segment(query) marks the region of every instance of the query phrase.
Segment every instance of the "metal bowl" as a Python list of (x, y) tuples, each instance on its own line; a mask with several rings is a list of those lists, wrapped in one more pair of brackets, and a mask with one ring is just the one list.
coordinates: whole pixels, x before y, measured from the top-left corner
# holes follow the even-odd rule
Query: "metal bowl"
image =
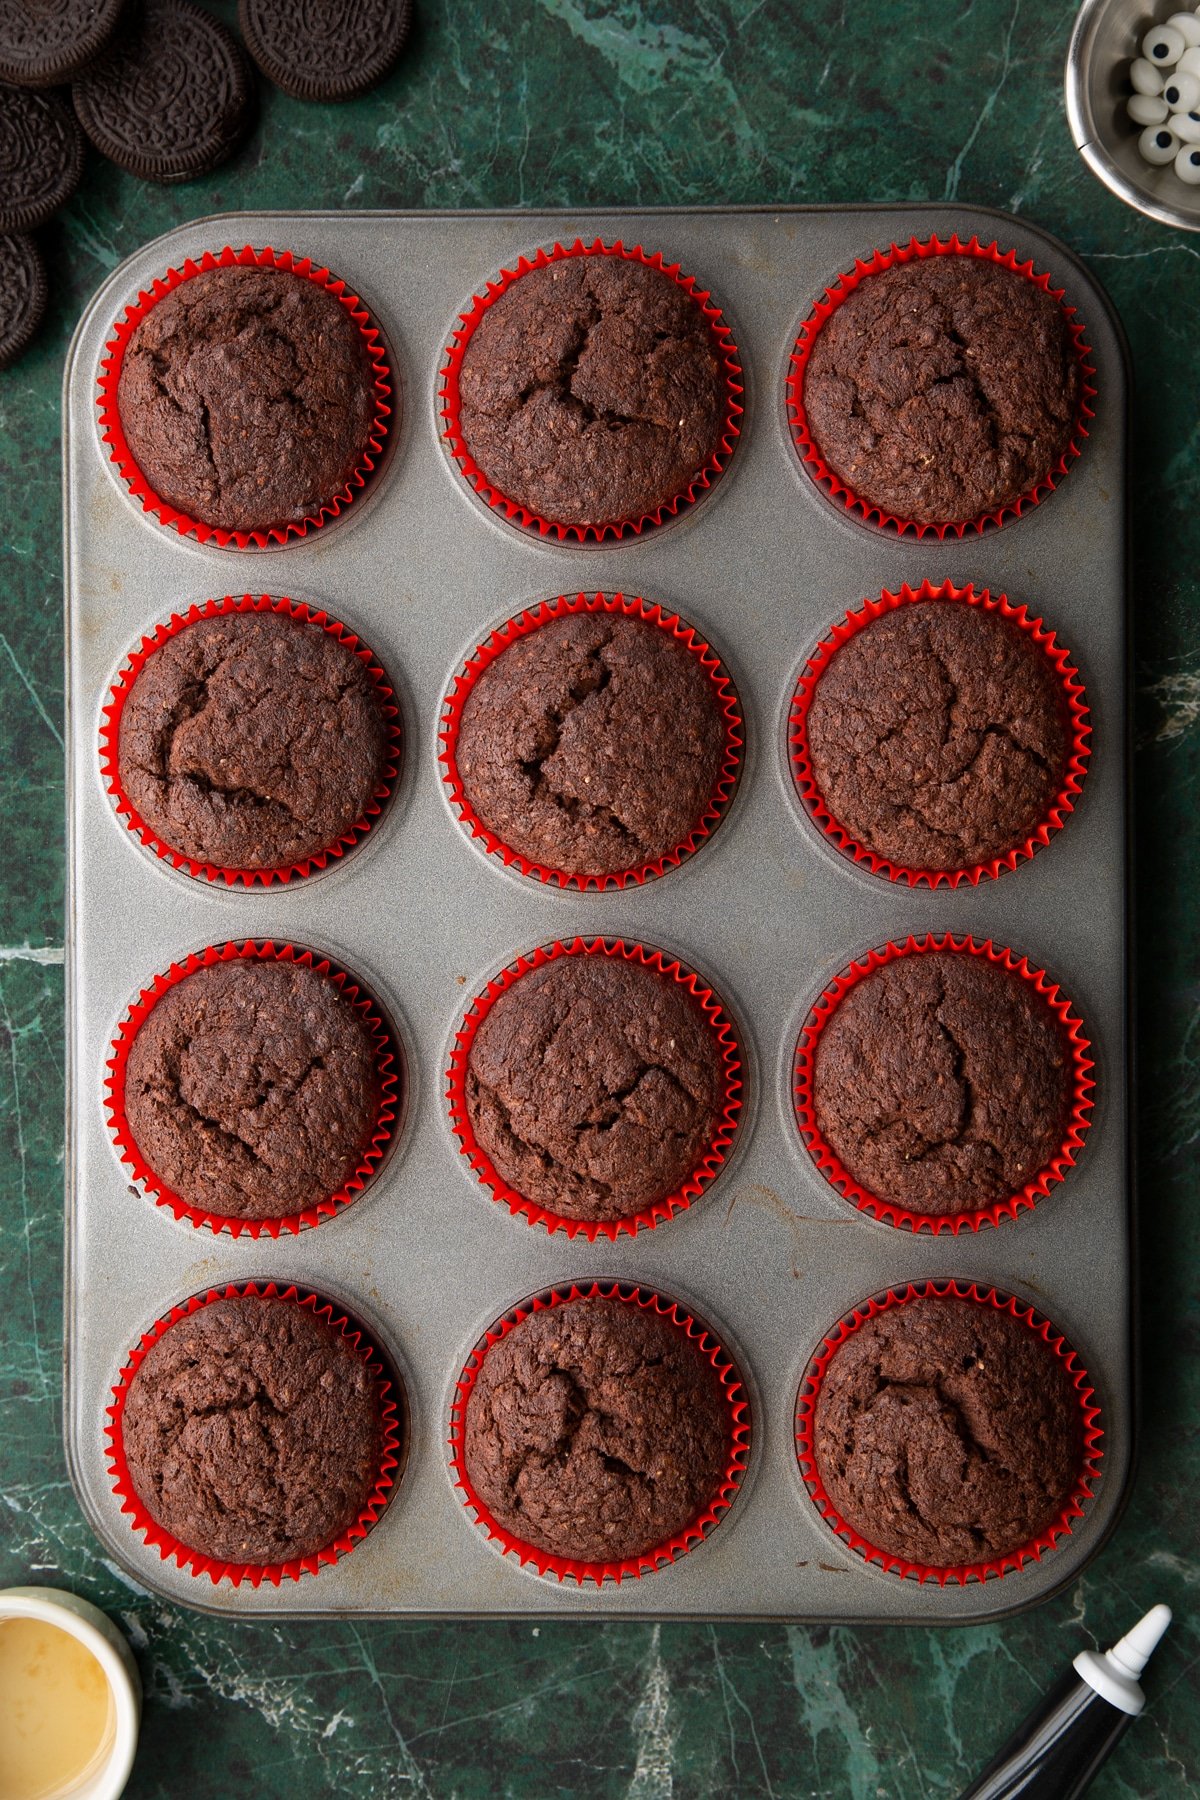
[[(1136, 56), (1143, 34), (1162, 20), (1139, 0), (1085, 0), (1077, 19), (1068, 50), (1065, 80), (1066, 108), (1074, 142), (1094, 174), (1123, 201), (1151, 217), (1178, 228), (1200, 231), (1200, 187), (1190, 187), (1179, 179), (1171, 165), (1156, 168), (1144, 162), (1137, 148), (1138, 129), (1126, 114), (1126, 103), (1132, 91), (1128, 76), (1129, 62)], [(1183, 10), (1188, 0), (1180, 0), (1176, 10)]]

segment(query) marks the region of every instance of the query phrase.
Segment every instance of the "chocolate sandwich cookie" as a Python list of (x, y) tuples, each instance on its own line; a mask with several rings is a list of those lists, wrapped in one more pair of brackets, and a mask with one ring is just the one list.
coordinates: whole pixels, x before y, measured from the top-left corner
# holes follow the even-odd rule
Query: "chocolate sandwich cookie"
[(187, 0), (144, 0), (129, 29), (96, 65), (74, 82), (71, 92), (78, 118), (92, 144), (114, 163), (141, 178), (167, 183), (184, 181), (215, 169), (235, 151), (250, 122), (252, 84), (246, 61), (237, 41), (217, 20)]
[(71, 197), (82, 175), (84, 162), (84, 140), (68, 107), (57, 96), (32, 92), (22, 88), (0, 83), (0, 232), (26, 231), (42, 223)]
[(44, 314), (47, 298), (47, 284), (44, 266), (38, 249), (30, 237), (0, 235), (0, 368), (5, 368), (22, 354), (36, 331)]
[(40, 0), (33, 8), (24, 0), (0, 0), (0, 79), (27, 87), (42, 88), (69, 82), (106, 48), (120, 21), (127, 0)]
[(249, 53), (265, 76), (283, 91), (302, 100), (337, 101), (358, 97), (380, 82), (393, 67), (408, 40), (412, 19), (412, 0), (320, 0), (315, 4), (297, 8), (293, 0), (238, 0), (238, 21)]

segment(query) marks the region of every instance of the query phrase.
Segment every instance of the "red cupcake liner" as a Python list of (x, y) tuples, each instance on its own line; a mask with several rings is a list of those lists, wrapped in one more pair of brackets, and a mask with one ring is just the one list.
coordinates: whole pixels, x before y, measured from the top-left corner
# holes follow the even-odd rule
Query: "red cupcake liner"
[[(439, 733), (443, 779), (462, 826), (489, 852), (524, 875), (561, 889), (623, 889), (631, 884), (640, 885), (677, 866), (711, 834), (726, 812), (738, 779), (744, 745), (744, 722), (738, 696), (718, 656), (698, 633), (676, 614), (636, 596), (581, 593), (541, 602), (500, 627), (472, 653), (444, 701)], [(505, 844), (477, 815), (466, 796), (457, 763), (457, 747), (463, 709), (480, 675), (513, 643), (554, 619), (576, 613), (616, 613), (653, 623), (690, 651), (708, 676), (725, 720), (725, 745), (721, 766), (705, 809), (685, 838), (660, 857), (622, 871), (593, 875), (565, 871), (531, 861)]]
[[(161, 523), (205, 545), (266, 548), (302, 538), (341, 513), (365, 486), (383, 452), (392, 412), (392, 376), (382, 338), (363, 301), (325, 267), (268, 246), (258, 251), (248, 244), (238, 251), (228, 246), (216, 253), (205, 251), (198, 261), (188, 257), (179, 269), (171, 268), (135, 299), (114, 324), (101, 361), (97, 398), (101, 435), (113, 463), (132, 497)], [(196, 520), (170, 505), (152, 489), (133, 457), (121, 423), (117, 391), (128, 341), (141, 321), (159, 301), (187, 280), (216, 268), (234, 266), (273, 268), (290, 272), (334, 294), (359, 327), (374, 368), (375, 415), (366, 451), (345, 487), (303, 521), (248, 531), (232, 531)]]
[[(511, 522), (540, 536), (578, 544), (631, 537), (677, 514), (713, 483), (730, 459), (741, 430), (743, 371), (729, 326), (707, 290), (700, 288), (695, 277), (683, 275), (680, 264), (667, 264), (660, 252), (648, 252), (639, 245), (627, 246), (620, 240), (607, 245), (600, 237), (587, 244), (578, 237), (568, 245), (556, 242), (551, 249), (540, 248), (530, 257), (520, 256), (514, 268), (503, 268), (482, 294), (474, 295), (467, 310), (461, 313), (445, 353), (447, 359), (441, 373), (439, 400), (444, 440), (462, 475), (485, 502)], [(651, 513), (598, 524), (578, 525), (549, 520), (502, 493), (476, 463), (465, 442), (461, 425), (460, 373), (467, 345), (482, 316), (511, 285), (529, 272), (566, 258), (597, 255), (612, 256), (641, 263), (668, 276), (696, 302), (708, 321), (725, 371), (727, 400), (725, 419), (716, 449), (684, 489)]]
[[(1026, 606), (1013, 606), (1004, 594), (994, 596), (987, 590), (923, 581), (916, 590), (904, 582), (896, 593), (885, 589), (878, 599), (865, 601), (860, 609), (848, 611), (813, 651), (797, 686), (790, 711), (788, 743), (793, 776), (807, 813), (841, 852), (876, 875), (907, 885), (956, 888), (964, 882), (972, 885), (1014, 869), (1048, 843), (1073, 810), (1090, 757), (1090, 726), (1083, 684), (1069, 654), (1040, 619), (1030, 617)], [(1037, 643), (1052, 664), (1061, 685), (1063, 702), (1070, 724), (1071, 748), (1061, 787), (1044, 819), (1020, 845), (987, 861), (952, 870), (916, 868), (894, 863), (862, 844), (829, 812), (812, 766), (807, 727), (809, 711), (821, 677), (841, 648), (867, 626), (904, 605), (926, 601), (960, 602), (1003, 615)]]
[[(1078, 1355), (1056, 1328), (1033, 1308), (996, 1289), (953, 1280), (929, 1280), (889, 1290), (860, 1304), (834, 1327), (810, 1361), (799, 1392), (795, 1422), (796, 1450), (802, 1477), (810, 1497), (832, 1531), (868, 1563), (878, 1563), (886, 1572), (919, 1582), (934, 1581), (940, 1586), (1001, 1577), (1034, 1562), (1071, 1532), (1093, 1494), (1103, 1456), (1101, 1415), (1087, 1371)], [(1072, 1492), (1055, 1519), (1035, 1538), (1001, 1557), (970, 1564), (942, 1566), (911, 1562), (868, 1542), (842, 1517), (823, 1486), (815, 1453), (814, 1430), (817, 1399), (827, 1367), (841, 1346), (868, 1320), (891, 1309), (931, 1295), (991, 1307), (1027, 1324), (1066, 1368), (1079, 1398), (1082, 1446), (1081, 1468)]]
[[(976, 235), (963, 243), (955, 233), (948, 240), (912, 238), (906, 245), (875, 251), (868, 261), (856, 260), (854, 269), (840, 275), (803, 325), (792, 353), (786, 384), (787, 408), (794, 444), (804, 466), (828, 496), (861, 519), (902, 536), (911, 531), (916, 538), (962, 536), (998, 526), (1033, 506), (1056, 487), (1080, 453), (1081, 440), (1088, 436), (1097, 391), (1091, 350), (1075, 307), (1065, 304), (1063, 289), (1052, 288), (1048, 274), (1036, 274), (1032, 260), (1020, 263), (1014, 251), (1000, 252), (996, 241), (983, 246)], [(965, 521), (921, 522), (894, 515), (859, 496), (830, 470), (809, 431), (803, 401), (803, 385), (808, 361), (820, 328), (862, 280), (893, 266), (941, 255), (970, 256), (997, 264), (1029, 279), (1059, 303), (1066, 318), (1080, 372), (1080, 393), (1071, 440), (1057, 462), (1026, 492), (1013, 501)]]
[[(445, 1079), (450, 1124), (462, 1154), (495, 1201), (532, 1224), (594, 1242), (599, 1236), (614, 1242), (624, 1234), (632, 1237), (642, 1228), (651, 1229), (687, 1208), (708, 1188), (725, 1163), (744, 1107), (742, 1051), (734, 1025), (714, 990), (675, 960), (643, 944), (598, 937), (591, 939), (577, 938), (538, 947), (495, 975), (469, 1005), (457, 1030)], [(477, 1032), (498, 997), (528, 973), (560, 957), (578, 955), (620, 957), (655, 970), (686, 988), (699, 1004), (713, 1030), (724, 1062), (725, 1087), (721, 1111), (708, 1149), (681, 1187), (648, 1206), (614, 1221), (575, 1220), (552, 1212), (509, 1187), (475, 1137), (466, 1101), (466, 1081), (470, 1053)]]
[[(159, 973), (128, 1009), (111, 1043), (105, 1082), (108, 1125), (123, 1165), (158, 1206), (169, 1208), (176, 1219), (186, 1218), (193, 1226), (228, 1232), (232, 1237), (271, 1238), (315, 1226), (354, 1201), (375, 1172), (397, 1130), (401, 1103), (399, 1063), (394, 1041), (376, 1005), (348, 971), (306, 949), (265, 939), (212, 945)], [(353, 1175), (340, 1190), (307, 1209), (283, 1216), (253, 1219), (230, 1217), (191, 1204), (168, 1188), (145, 1160), (135, 1140), (125, 1108), (125, 1085), (128, 1059), (138, 1031), (165, 993), (199, 969), (236, 960), (293, 962), (330, 979), (371, 1029), (382, 1098), (374, 1133)]]
[[(811, 1157), (828, 1182), (857, 1209), (889, 1225), (938, 1235), (997, 1224), (1035, 1206), (1075, 1163), (1089, 1128), (1094, 1107), (1091, 1044), (1070, 1001), (1044, 971), (1032, 967), (1028, 959), (986, 940), (929, 933), (920, 938), (909, 936), (901, 945), (890, 941), (855, 961), (826, 988), (814, 1006), (798, 1041), (793, 1068), (793, 1097), (798, 1126)], [(847, 993), (871, 972), (902, 957), (946, 950), (983, 958), (1014, 973), (1032, 986), (1055, 1015), (1070, 1051), (1074, 1069), (1074, 1091), (1069, 1120), (1060, 1149), (1017, 1193), (984, 1207), (947, 1214), (916, 1213), (870, 1192), (853, 1179), (822, 1134), (816, 1118), (812, 1089), (816, 1049), (821, 1033)]]
[[(107, 1465), (123, 1514), (129, 1517), (133, 1529), (166, 1560), (196, 1576), (206, 1576), (215, 1585), (222, 1581), (258, 1588), (264, 1581), (278, 1588), (283, 1580), (298, 1580), (349, 1554), (380, 1517), (402, 1472), (405, 1428), (393, 1389), (394, 1377), (356, 1322), (341, 1310), (311, 1291), (249, 1281), (209, 1290), (175, 1306), (148, 1330), (131, 1352), (112, 1391), (112, 1402), (106, 1409)], [(218, 1301), (235, 1297), (264, 1297), (305, 1306), (340, 1332), (373, 1375), (379, 1377), (383, 1439), (378, 1475), (371, 1496), (353, 1524), (331, 1544), (311, 1556), (275, 1564), (231, 1563), (210, 1557), (184, 1544), (157, 1522), (143, 1504), (134, 1487), (123, 1445), (123, 1417), (131, 1381), (149, 1349), (178, 1321)]]
[[(451, 1412), (448, 1444), (453, 1481), (479, 1529), (506, 1554), (515, 1555), (522, 1567), (531, 1566), (541, 1575), (585, 1585), (589, 1581), (599, 1586), (641, 1576), (676, 1561), (712, 1532), (735, 1498), (747, 1468), (751, 1429), (749, 1399), (734, 1361), (711, 1328), (667, 1296), (635, 1283), (603, 1279), (585, 1283), (560, 1284), (521, 1302), (496, 1321), (470, 1355), (457, 1382)], [(512, 1535), (498, 1522), (476, 1492), (467, 1469), (465, 1449), (466, 1416), (470, 1396), (488, 1351), (528, 1316), (551, 1307), (595, 1297), (614, 1299), (657, 1313), (697, 1347), (718, 1374), (729, 1413), (730, 1454), (719, 1488), (699, 1515), (667, 1541), (637, 1557), (611, 1562), (592, 1562), (556, 1556)]]
[[(103, 710), (100, 737), (101, 772), (117, 813), (129, 831), (159, 858), (192, 877), (229, 887), (288, 882), (324, 869), (366, 835), (391, 796), (399, 770), (401, 743), (398, 708), (385, 674), (371, 650), (344, 625), (321, 611), (284, 597), (245, 594), (194, 605), (183, 615), (173, 614), (129, 653)], [(380, 780), (362, 817), (322, 851), (285, 867), (252, 869), (232, 868), (199, 861), (167, 844), (140, 815), (124, 788), (119, 767), (119, 738), (123, 710), (136, 680), (149, 658), (174, 636), (199, 621), (228, 614), (275, 612), (319, 627), (351, 651), (362, 664), (372, 684), (384, 720), (387, 739), (386, 762)]]

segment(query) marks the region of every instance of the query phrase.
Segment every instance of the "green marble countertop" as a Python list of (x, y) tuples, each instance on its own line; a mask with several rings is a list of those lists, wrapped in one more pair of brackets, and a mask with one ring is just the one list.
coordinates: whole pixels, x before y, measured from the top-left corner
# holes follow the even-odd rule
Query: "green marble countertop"
[[(1200, 796), (1200, 456), (1200, 239), (1143, 221), (1094, 183), (1072, 148), (1059, 95), (1073, 7), (1025, 0), (840, 0), (489, 0), (418, 0), (420, 24), (402, 67), (381, 91), (342, 109), (307, 106), (265, 91), (258, 129), (238, 159), (213, 177), (171, 190), (146, 187), (94, 158), (72, 206), (44, 233), (53, 279), (52, 313), (33, 353), (0, 379), (0, 790), (8, 851), (0, 904), (0, 1581), (67, 1584), (122, 1619), (138, 1651), (148, 1698), (141, 1751), (129, 1792), (137, 1800), (275, 1800), (585, 1796), (935, 1800), (952, 1795), (1081, 1645), (1112, 1638), (1153, 1601), (1168, 1600), (1178, 1617), (1148, 1679), (1152, 1704), (1093, 1788), (1097, 1798), (1200, 1794), (1200, 1576), (1192, 1483), (1200, 1474), (1200, 1248), (1194, 1144), (1200, 1131), (1199, 910), (1188, 902), (1186, 841)], [(1002, 1625), (946, 1631), (582, 1623), (529, 1625), (236, 1624), (172, 1609), (138, 1590), (99, 1551), (71, 1495), (60, 1442), (63, 1012), (63, 709), (59, 457), (61, 367), (72, 327), (92, 289), (136, 246), (190, 216), (244, 207), (457, 207), (917, 201), (979, 202), (1027, 215), (1076, 249), (1112, 294), (1131, 341), (1135, 368), (1133, 650), (1135, 661), (1142, 1251), (1146, 1375), (1141, 1473), (1118, 1533), (1068, 1593)]]

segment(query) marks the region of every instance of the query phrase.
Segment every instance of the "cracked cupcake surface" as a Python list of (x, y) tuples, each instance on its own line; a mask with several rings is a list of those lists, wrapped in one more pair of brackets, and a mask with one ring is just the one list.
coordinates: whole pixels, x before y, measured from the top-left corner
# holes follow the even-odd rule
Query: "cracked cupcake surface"
[(1022, 846), (1050, 813), (1065, 777), (1071, 741), (1060, 679), (1040, 645), (1008, 618), (960, 601), (929, 601), (901, 606), (868, 624), (838, 649), (813, 689), (806, 725), (813, 773), (829, 813), (857, 843), (902, 867), (946, 871), (970, 867)]
[(1029, 278), (976, 256), (945, 254), (893, 266), (863, 278), (818, 330), (804, 375), (803, 402), (810, 435), (829, 468), (858, 498), (896, 517), (921, 523), (963, 522), (1016, 501), (1054, 468), (1070, 443), (1081, 389), (1079, 369), (1063, 308)]
[(595, 1297), (577, 1299), (528, 1315), (486, 1353), (468, 1401), (465, 1430), (465, 1464), (475, 1491), (499, 1524), (512, 1536), (557, 1556), (587, 1562), (618, 1561), (647, 1553), (690, 1525), (717, 1496), (731, 1450), (731, 1430), (718, 1376), (701, 1352), (665, 1319), (630, 1302)]
[(726, 730), (712, 682), (688, 649), (658, 626), (623, 614), (580, 613), (553, 619), (515, 641), (479, 675), (463, 708), (455, 757), (465, 796), (477, 816), (504, 845), (541, 866), (576, 874), (607, 874), (639, 867), (668, 854), (695, 828), (711, 799), (722, 766)]
[(969, 952), (933, 951), (904, 955), (864, 976), (841, 999), (815, 1041), (811, 1095), (818, 1129), (851, 1178), (879, 1199), (919, 1213), (942, 1215), (982, 1208), (1020, 1192), (1051, 1161), (1063, 1143), (1074, 1085), (1068, 1040), (1045, 999), (1021, 976)]
[(220, 267), (183, 281), (144, 315), (126, 345), (118, 388), (119, 417), (135, 463), (159, 497), (197, 522), (232, 531), (251, 531), (302, 523), (343, 492), (368, 449), (376, 408), (373, 366), (359, 327), (334, 293), (283, 269), (236, 266)]
[(139, 815), (161, 842), (191, 859), (229, 869), (284, 869), (329, 849), (362, 818), (383, 776), (387, 750), (386, 726), (373, 684), (359, 657), (319, 625), (274, 613), (236, 613), (198, 620), (170, 638), (148, 658), (130, 688), (120, 720), (118, 763), (121, 785)]
[(1081, 1469), (1083, 1449), (1078, 1398), (1062, 1361), (1026, 1323), (991, 1307), (952, 1297), (922, 1296), (879, 1313), (845, 1339), (827, 1365), (815, 1406), (814, 1450), (821, 1481), (842, 1518), (869, 1544), (907, 1560), (939, 1567), (962, 1566), (1004, 1556), (1031, 1542), (1051, 1525), (1069, 1498)]
[(705, 1154), (720, 1114), (724, 1068), (716, 1034), (697, 1001), (679, 982), (639, 963), (598, 953), (561, 956), (525, 974), (495, 1000), (473, 1037), (466, 1074), (466, 1106), (476, 1139), (503, 1181), (525, 1198), (564, 1218), (609, 1222), (646, 1208), (681, 1187)]
[(330, 979), (309, 967), (286, 961), (241, 959), (202, 967), (165, 991), (136, 1032), (126, 1064), (124, 1105), (129, 1127), (142, 1158), (161, 1183), (191, 1206), (239, 1219), (264, 1219), (297, 1213), (337, 1194), (354, 1174), (374, 1134), (382, 1101), (372, 1029)]
[(306, 1307), (270, 1297), (241, 1296), (221, 1299), (177, 1321), (151, 1346), (131, 1380), (122, 1421), (122, 1440), (135, 1491), (156, 1522), (187, 1547), (221, 1561), (269, 1564), (311, 1556), (331, 1545), (358, 1519), (376, 1484), (384, 1435), (379, 1382), (339, 1331)]
[(725, 375), (712, 330), (701, 308), (671, 277), (638, 261), (598, 253), (557, 260), (523, 274), (482, 314), (467, 344), (460, 371), (460, 427), (467, 449), (488, 481), (500, 494), (550, 522), (578, 525), (639, 521), (687, 490), (719, 445), (727, 404)]

